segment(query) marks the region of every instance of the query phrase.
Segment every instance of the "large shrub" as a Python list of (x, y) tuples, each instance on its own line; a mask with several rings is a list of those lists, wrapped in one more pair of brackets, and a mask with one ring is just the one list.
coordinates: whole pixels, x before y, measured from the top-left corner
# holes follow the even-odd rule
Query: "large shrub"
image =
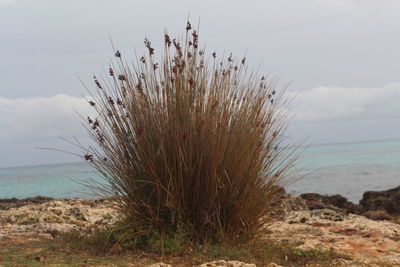
[(234, 240), (251, 238), (262, 230), (269, 217), (277, 187), (286, 177), (294, 159), (282, 145), (284, 138), (283, 132), (288, 122), (285, 112), (287, 102), (277, 90), (277, 82), (247, 71), (245, 58), (236, 59), (231, 55), (219, 58), (215, 52), (207, 56), (199, 44), (197, 32), (188, 22), (183, 40), (173, 39), (166, 33), (164, 37), (164, 52), (158, 59), (150, 41), (145, 39), (146, 53), (131, 65), (124, 60), (119, 51), (115, 51), (116, 61), (110, 65), (108, 78), (95, 81), (98, 92), (88, 98), (89, 103), (97, 112), (97, 118), (88, 118), (90, 134), (99, 146), (89, 148), (84, 156), (102, 175), (106, 183), (95, 185), (98, 191), (112, 198), (125, 217), (124, 221), (130, 238), (148, 235), (152, 231), (164, 235), (183, 231), (196, 241)]

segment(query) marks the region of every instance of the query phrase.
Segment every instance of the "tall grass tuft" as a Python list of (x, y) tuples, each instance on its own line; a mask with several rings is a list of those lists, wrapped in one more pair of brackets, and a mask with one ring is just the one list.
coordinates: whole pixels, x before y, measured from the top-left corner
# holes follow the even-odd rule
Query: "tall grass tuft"
[(264, 230), (279, 185), (286, 180), (295, 158), (284, 145), (284, 133), (288, 120), (287, 113), (288, 101), (283, 96), (284, 87), (278, 88), (278, 82), (248, 71), (245, 58), (236, 59), (232, 55), (218, 57), (215, 52), (207, 56), (204, 49), (200, 47), (198, 33), (188, 21), (184, 38), (172, 39), (166, 32), (162, 56), (157, 59), (151, 42), (145, 38), (145, 54), (135, 59), (133, 64), (127, 64), (120, 51), (115, 51), (115, 60), (110, 66), (107, 77), (101, 80), (94, 78), (98, 90), (88, 98), (89, 104), (96, 110), (97, 118), (87, 118), (89, 132), (98, 145), (85, 150), (84, 158), (104, 176), (105, 183), (94, 185), (102, 195), (111, 196), (125, 217), (126, 235), (124, 239), (149, 236), (150, 232), (157, 232), (161, 237), (184, 232), (194, 241), (203, 242), (233, 241), (251, 239)]

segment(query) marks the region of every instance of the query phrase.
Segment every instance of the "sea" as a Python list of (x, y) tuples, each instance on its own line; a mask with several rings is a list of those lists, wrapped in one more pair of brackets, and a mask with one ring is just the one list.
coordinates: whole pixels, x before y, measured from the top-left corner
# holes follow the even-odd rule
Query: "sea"
[[(294, 172), (296, 177), (300, 177), (286, 186), (287, 191), (296, 195), (311, 192), (323, 194), (341, 194), (357, 204), (365, 191), (386, 190), (400, 185), (400, 140), (385, 141), (378, 141), (336, 144), (318, 145), (309, 146), (301, 154)], [(6, 168), (0, 168), (0, 198), (23, 198), (37, 196), (45, 196), (57, 198), (72, 197), (94, 198), (93, 192), (83, 184), (93, 180), (102, 182), (101, 176), (85, 162), (47, 165)]]

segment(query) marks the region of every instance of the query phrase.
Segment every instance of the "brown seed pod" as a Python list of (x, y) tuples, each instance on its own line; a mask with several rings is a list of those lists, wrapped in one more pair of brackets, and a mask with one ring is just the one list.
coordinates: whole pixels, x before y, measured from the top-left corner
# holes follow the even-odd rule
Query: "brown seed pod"
[(168, 48), (169, 47), (171, 46), (171, 42), (170, 38), (168, 34), (165, 34), (164, 36), (165, 42)]
[(94, 81), (96, 85), (99, 89), (102, 89), (102, 87), (100, 83), (97, 79), (95, 75), (94, 77)]
[(186, 31), (188, 31), (192, 29), (190, 22), (189, 21), (187, 22)]
[(84, 155), (84, 159), (92, 163), (93, 163), (93, 155), (87, 153)]

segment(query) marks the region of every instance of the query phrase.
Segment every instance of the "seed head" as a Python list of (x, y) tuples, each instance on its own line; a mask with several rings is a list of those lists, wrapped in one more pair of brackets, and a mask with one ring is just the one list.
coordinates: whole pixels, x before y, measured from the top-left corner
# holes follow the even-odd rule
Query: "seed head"
[(148, 49), (150, 56), (154, 54), (154, 48), (151, 47), (151, 43), (146, 37), (144, 43), (145, 43), (145, 47), (148, 48)]
[(99, 144), (100, 142), (100, 145), (104, 143), (105, 139), (103, 134), (99, 132), (97, 132), (98, 138), (97, 137)]
[(136, 89), (140, 92), (144, 91), (143, 90), (142, 83), (139, 79), (139, 81), (136, 86)]
[(164, 35), (165, 41), (165, 45), (166, 43), (167, 47), (170, 47), (171, 46), (171, 42), (170, 38), (168, 34), (166, 34)]
[(98, 80), (97, 79), (95, 75), (94, 77), (94, 81), (96, 85), (99, 89), (102, 89), (102, 87)]
[(192, 29), (190, 22), (189, 21), (187, 22), (186, 31), (188, 31)]
[(99, 127), (99, 121), (96, 119), (93, 123), (92, 129), (94, 130), (98, 129), (96, 128)]
[(87, 153), (87, 154), (84, 155), (84, 159), (91, 162), (92, 164), (93, 162), (93, 155)]

